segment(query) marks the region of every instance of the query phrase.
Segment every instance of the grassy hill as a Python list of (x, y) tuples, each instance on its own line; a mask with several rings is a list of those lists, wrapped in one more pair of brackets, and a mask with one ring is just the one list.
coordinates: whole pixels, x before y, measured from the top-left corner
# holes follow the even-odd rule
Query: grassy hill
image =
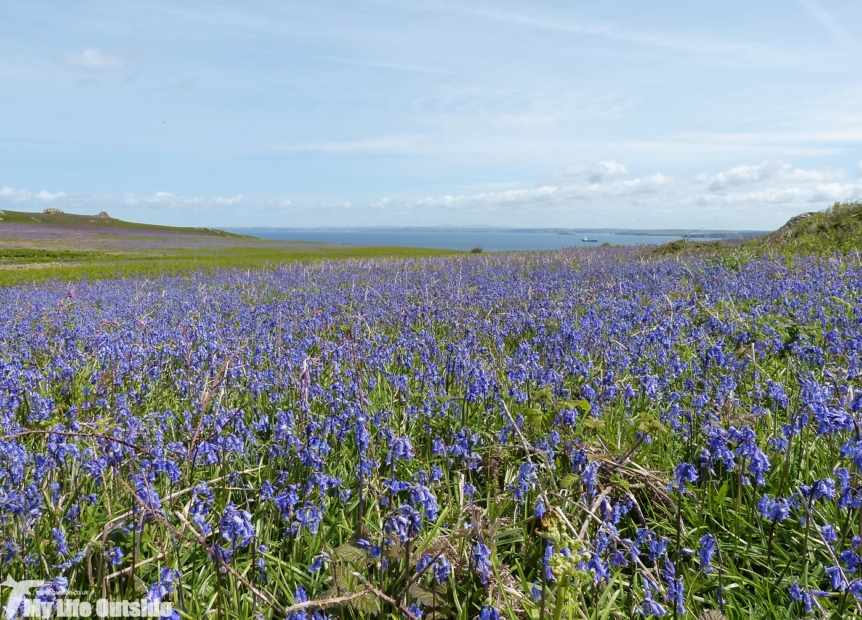
[(98, 230), (115, 230), (127, 233), (132, 231), (194, 235), (214, 236), (225, 238), (242, 238), (246, 236), (209, 228), (176, 227), (135, 223), (112, 218), (104, 212), (98, 215), (80, 215), (57, 212), (24, 212), (5, 210), (0, 210), (0, 224), (15, 224), (42, 225), (46, 227), (71, 227)]
[(826, 254), (862, 250), (862, 202), (837, 203), (824, 211), (803, 213), (792, 218), (778, 230), (760, 237), (746, 241), (728, 240), (705, 242), (679, 240), (658, 246), (651, 252), (657, 256), (715, 256), (731, 253), (743, 255), (757, 255), (774, 252), (789, 256), (801, 254)]
[(434, 256), (457, 253), (443, 250), (397, 247), (367, 247), (293, 241), (266, 240), (208, 228), (190, 228), (139, 224), (116, 219), (106, 216), (86, 216), (61, 213), (33, 213), (2, 210), (0, 214), (0, 286), (51, 279), (68, 280), (134, 276), (154, 277), (165, 273), (178, 274), (200, 269), (231, 268), (254, 269), (286, 262), (331, 259)]
[(849, 251), (862, 249), (862, 202), (837, 203), (825, 211), (800, 214), (790, 220), (780, 229), (757, 240), (756, 248), (763, 249), (777, 248), (783, 252), (798, 253), (829, 253), (837, 251)]

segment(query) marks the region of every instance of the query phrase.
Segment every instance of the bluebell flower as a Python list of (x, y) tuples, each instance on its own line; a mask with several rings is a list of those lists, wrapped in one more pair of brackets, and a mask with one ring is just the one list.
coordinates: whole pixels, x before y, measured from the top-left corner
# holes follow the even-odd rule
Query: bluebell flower
[(268, 574), (267, 576), (265, 557), (263, 554), (267, 551), (267, 545), (259, 545), (256, 551), (260, 554), (256, 561), (256, 565), (258, 569), (258, 573), (259, 579), (264, 584), (268, 582)]
[(482, 543), (477, 542), (474, 546), (472, 551), (471, 562), (473, 568), (479, 574), (481, 583), (486, 585), (491, 574), (493, 567), (490, 556), (490, 549)]
[(824, 572), (830, 579), (830, 585), (833, 590), (840, 592), (844, 592), (848, 585), (844, 579), (840, 567), (836, 566), (831, 566), (826, 568)]
[(433, 569), (435, 579), (439, 585), (444, 585), (451, 573), (451, 567), (449, 562), (445, 556), (441, 555), (438, 559)]
[(420, 484), (410, 486), (410, 497), (413, 504), (422, 508), (426, 518), (430, 521), (436, 521), (438, 513), (438, 508), (437, 499), (427, 486)]
[(502, 620), (502, 616), (500, 612), (496, 607), (492, 606), (486, 606), (479, 612), (478, 620)]
[(677, 489), (681, 493), (685, 493), (685, 484), (697, 481), (698, 477), (697, 471), (693, 465), (687, 462), (683, 462), (676, 466), (674, 473), (675, 477), (674, 482), (669, 485), (669, 490)]
[[(135, 494), (144, 508), (144, 514), (149, 517), (162, 514), (160, 497), (151, 484), (143, 475), (135, 474), (132, 478)], [(135, 508), (136, 513), (140, 508), (137, 504)]]
[(588, 496), (592, 497), (596, 494), (597, 474), (599, 470), (599, 463), (596, 461), (590, 461), (585, 467), (582, 477), (582, 481), (586, 489)]
[(681, 577), (677, 577), (675, 567), (669, 559), (665, 558), (662, 574), (668, 585), (668, 597), (670, 601), (674, 603), (676, 613), (684, 615), (686, 613), (684, 607), (684, 585)]
[(322, 552), (312, 558), (312, 562), (309, 568), (309, 573), (314, 573), (318, 572), (324, 568), (324, 561), (330, 559), (329, 553)]
[(664, 617), (667, 613), (664, 607), (654, 599), (654, 593), (658, 593), (658, 587), (648, 578), (644, 576), (643, 579), (645, 597), (640, 609), (641, 614), (647, 617), (653, 616)]
[(712, 559), (716, 551), (716, 542), (714, 537), (709, 532), (700, 538), (700, 549), (698, 552), (700, 559), (702, 570), (706, 573), (712, 572)]
[(544, 503), (542, 497), (538, 497), (535, 503), (534, 513), (534, 517), (541, 520), (547, 512), (545, 508)]
[(837, 494), (835, 486), (835, 481), (831, 478), (826, 478), (814, 482), (812, 485), (801, 485), (802, 494), (814, 501), (824, 500), (834, 500)]
[(764, 494), (758, 502), (757, 505), (758, 510), (762, 517), (776, 523), (788, 519), (790, 515), (791, 504), (789, 500), (782, 498), (774, 500), (769, 496)]
[(221, 535), (235, 550), (237, 547), (244, 548), (255, 538), (255, 530), (251, 520), (251, 514), (246, 511), (237, 509), (233, 504), (228, 504), (223, 513), (219, 525)]
[(550, 541), (545, 541), (544, 546), (542, 562), (542, 574), (545, 581), (554, 581), (555, 577), (552, 570), (550, 561), (554, 553), (554, 544)]
[(65, 557), (71, 554), (70, 553), (66, 539), (65, 532), (58, 528), (52, 528), (52, 532), (57, 555), (61, 557)]

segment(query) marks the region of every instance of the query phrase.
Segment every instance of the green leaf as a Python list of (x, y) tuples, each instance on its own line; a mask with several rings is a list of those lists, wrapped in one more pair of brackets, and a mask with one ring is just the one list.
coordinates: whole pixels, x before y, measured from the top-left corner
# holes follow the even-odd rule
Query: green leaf
[(346, 543), (332, 550), (331, 554), (334, 559), (342, 560), (354, 563), (362, 563), (368, 559), (368, 555), (365, 550), (351, 543)]
[(572, 473), (568, 473), (562, 477), (559, 483), (561, 487), (567, 489), (572, 487), (577, 484), (579, 480), (578, 476)]
[(350, 602), (349, 606), (357, 612), (373, 615), (378, 615), (381, 611), (380, 601), (374, 595), (369, 593)]
[(584, 425), (588, 428), (595, 430), (603, 430), (605, 427), (605, 423), (603, 420), (595, 418), (585, 418), (584, 421)]
[(418, 601), (425, 607), (434, 608), (445, 607), (444, 592), (436, 587), (429, 589), (419, 584), (413, 583), (408, 589), (409, 594)]

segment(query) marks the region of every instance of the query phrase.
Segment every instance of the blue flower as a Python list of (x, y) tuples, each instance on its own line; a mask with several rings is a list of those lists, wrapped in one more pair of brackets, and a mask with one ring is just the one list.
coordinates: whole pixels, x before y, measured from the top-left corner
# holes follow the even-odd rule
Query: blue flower
[(503, 620), (500, 612), (496, 607), (492, 606), (486, 606), (481, 610), (477, 620)]
[(235, 550), (237, 547), (244, 548), (255, 538), (255, 530), (251, 520), (251, 514), (243, 510), (239, 510), (232, 504), (228, 504), (223, 513), (219, 525), (221, 535)]
[(436, 581), (441, 585), (445, 584), (451, 572), (451, 567), (449, 562), (443, 554), (438, 559), (433, 570)]
[(122, 560), (124, 554), (120, 548), (115, 546), (110, 549), (106, 554), (106, 558), (107, 557), (111, 566), (117, 566), (121, 564)]
[(673, 490), (675, 487), (681, 493), (685, 493), (685, 483), (692, 483), (698, 480), (698, 476), (696, 468), (691, 464), (686, 462), (682, 462), (674, 469), (675, 477), (674, 482), (669, 485), (669, 490)]
[(479, 575), (482, 584), (486, 585), (491, 574), (493, 566), (490, 557), (490, 549), (482, 543), (476, 543), (472, 551), (471, 563), (473, 567)]
[(540, 496), (536, 501), (534, 511), (534, 517), (541, 520), (547, 512), (544, 505), (543, 499)]
[(700, 543), (701, 547), (698, 553), (701, 563), (702, 570), (706, 573), (712, 572), (712, 558), (716, 551), (716, 542), (714, 537), (709, 532), (700, 538)]

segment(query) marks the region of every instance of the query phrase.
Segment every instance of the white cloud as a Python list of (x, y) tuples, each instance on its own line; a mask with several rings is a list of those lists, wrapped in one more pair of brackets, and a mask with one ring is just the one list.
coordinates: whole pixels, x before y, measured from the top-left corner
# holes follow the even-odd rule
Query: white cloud
[(0, 190), (0, 199), (17, 203), (37, 202), (44, 203), (49, 203), (66, 198), (68, 195), (63, 191), (52, 193), (44, 190), (34, 193), (26, 190), (16, 189), (5, 186)]
[(185, 196), (166, 191), (158, 191), (150, 195), (144, 196), (132, 193), (123, 194), (122, 204), (132, 207), (143, 206), (150, 206), (176, 208), (189, 207), (234, 207), (241, 204), (244, 200), (243, 195), (239, 194), (231, 197), (215, 197), (211, 198), (198, 196), (194, 197)]
[(22, 202), (30, 198), (31, 194), (25, 190), (18, 190), (5, 186), (0, 191), (0, 198), (12, 202)]
[(628, 170), (625, 165), (619, 163), (614, 161), (600, 161), (594, 168), (589, 177), (589, 182), (596, 183), (608, 178), (620, 176), (624, 176), (628, 174)]
[(232, 197), (219, 197), (215, 198), (213, 202), (218, 205), (225, 206), (234, 206), (240, 204), (243, 200), (243, 196), (240, 194)]
[(849, 51), (855, 51), (857, 47), (855, 41), (849, 32), (838, 22), (834, 19), (830, 13), (826, 10), (815, 0), (797, 0), (797, 2), (812, 14), (830, 33), (839, 44)]
[(757, 164), (744, 163), (716, 173), (679, 177), (656, 171), (634, 175), (622, 162), (603, 160), (595, 164), (567, 168), (563, 172), (543, 177), (533, 186), (490, 185), (491, 189), (411, 198), (386, 197), (361, 203), (346, 200), (318, 202), (320, 209), (298, 209), (288, 200), (246, 198), (241, 194), (211, 197), (187, 196), (167, 191), (144, 194), (128, 193), (117, 199), (107, 195), (90, 195), (16, 189), (7, 186), (0, 188), (0, 201), (42, 208), (47, 202), (93, 212), (125, 207), (131, 220), (145, 210), (170, 212), (172, 218), (182, 214), (193, 225), (201, 213), (236, 214), (241, 206), (271, 217), (281, 207), (293, 208), (291, 213), (313, 226), (337, 221), (354, 224), (388, 223), (392, 212), (411, 217), (411, 221), (424, 224), (495, 223), (523, 226), (695, 227), (773, 229), (799, 212), (824, 208), (837, 201), (862, 200), (862, 178), (849, 178), (845, 170), (828, 168), (816, 169), (796, 168), (790, 162), (768, 160)]
[(450, 209), (495, 208), (529, 205), (538, 202), (546, 202), (556, 194), (559, 188), (551, 186), (545, 186), (535, 189), (510, 190), (503, 192), (484, 192), (479, 194), (455, 196), (448, 195), (440, 198), (430, 197), (408, 201), (407, 205), (411, 207), (424, 207)]
[(66, 62), (70, 65), (79, 68), (90, 70), (97, 70), (121, 68), (124, 65), (119, 57), (107, 54), (95, 48), (89, 48), (80, 53), (70, 53), (66, 55)]
[(758, 165), (741, 165), (719, 173), (713, 176), (705, 175), (698, 176), (697, 180), (705, 184), (708, 190), (718, 192), (742, 186), (767, 182), (782, 183), (818, 183), (839, 181), (845, 178), (846, 174), (843, 170), (816, 170), (794, 169), (791, 164), (780, 161), (765, 161)]
[[(757, 165), (743, 164), (713, 175), (705, 174), (681, 179), (659, 172), (628, 178), (629, 170), (622, 164), (572, 167), (545, 179), (556, 179), (554, 183), (531, 188), (393, 201), (390, 205), (403, 207), (425, 217), (429, 212), (438, 211), (438, 222), (444, 218), (488, 222), (491, 214), (505, 214), (504, 221), (525, 226), (562, 226), (691, 227), (769, 229), (778, 227), (798, 212), (824, 208), (837, 201), (862, 200), (862, 180), (846, 183), (846, 172), (840, 169), (801, 169), (781, 161), (767, 161)], [(596, 169), (615, 174), (597, 181)]]
[(34, 198), (42, 202), (53, 202), (58, 199), (64, 198), (66, 195), (66, 193), (62, 191), (53, 194), (44, 190), (42, 190), (35, 194)]

